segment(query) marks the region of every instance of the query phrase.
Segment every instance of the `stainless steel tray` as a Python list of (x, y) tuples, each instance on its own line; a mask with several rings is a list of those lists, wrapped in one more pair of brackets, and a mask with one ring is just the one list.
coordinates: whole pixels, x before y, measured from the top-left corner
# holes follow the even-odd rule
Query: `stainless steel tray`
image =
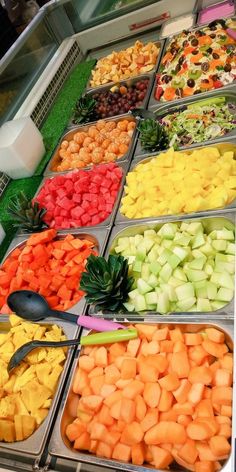
[[(108, 228), (112, 225), (116, 215), (117, 210), (123, 190), (125, 180), (127, 172), (129, 166), (127, 161), (125, 161), (121, 162), (117, 161), (117, 165), (122, 169), (123, 175), (120, 183), (120, 187), (118, 191), (116, 200), (114, 204), (112, 212), (108, 217), (107, 219), (100, 223), (96, 225), (79, 227), (78, 229), (82, 230), (85, 229), (87, 230), (105, 227)], [(46, 180), (55, 178), (55, 174), (51, 175), (53, 176), (45, 176), (42, 181), (34, 197), (34, 199), (36, 198), (44, 184)], [(67, 172), (59, 173), (58, 171), (57, 175), (65, 175), (69, 173)], [(73, 228), (68, 228), (68, 231), (73, 231)], [(25, 234), (22, 230), (20, 234)]]
[[(203, 100), (198, 94), (193, 97), (186, 98), (181, 100), (181, 104), (173, 102), (169, 105), (170, 104), (165, 104), (160, 106), (154, 105), (151, 107), (149, 107), (150, 111), (156, 114), (157, 117), (163, 114), (170, 114), (178, 108), (178, 105), (180, 108), (185, 105), (196, 104), (196, 105)], [(236, 126), (234, 129), (226, 133), (225, 135), (217, 137), (213, 139), (205, 141), (201, 143), (195, 143), (179, 147), (180, 150), (190, 149), (201, 146), (205, 146), (209, 145), (226, 140), (231, 139), (231, 137), (236, 139)], [(226, 92), (225, 89), (218, 89), (218, 91), (213, 91), (209, 92), (207, 98), (225, 97), (226, 103), (233, 102), (236, 106), (236, 85), (229, 87)], [(135, 159), (140, 156), (146, 155), (148, 151), (142, 150), (141, 143), (139, 138), (140, 134), (137, 129), (138, 136), (137, 134), (136, 146), (133, 159)], [(156, 155), (157, 151), (152, 153), (149, 153), (149, 155)], [(236, 119), (236, 111), (235, 113), (235, 121)]]
[[(74, 419), (71, 415), (67, 408), (67, 402), (69, 398), (73, 398), (72, 385), (76, 367), (77, 367), (80, 352), (78, 349), (74, 360), (65, 390), (59, 411), (49, 444), (49, 455), (55, 460), (60, 459), (63, 465), (63, 459), (69, 470), (74, 470), (74, 464), (79, 462), (88, 464), (99, 467), (103, 470), (107, 468), (114, 469), (118, 471), (124, 471), (131, 472), (136, 471), (145, 472), (149, 472), (154, 469), (150, 466), (138, 466), (115, 460), (110, 460), (103, 458), (96, 457), (95, 455), (73, 450), (65, 436), (65, 427)], [(175, 319), (167, 320), (167, 323), (173, 325), (180, 325), (186, 328), (186, 330), (195, 332), (203, 328), (214, 327), (224, 332), (226, 336), (226, 341), (231, 352), (233, 351), (233, 322), (228, 320), (223, 320), (217, 323), (213, 322), (207, 318), (204, 323), (200, 320), (192, 320), (190, 316), (180, 320)], [(220, 471), (224, 472), (230, 472), (233, 461), (232, 452)], [(177, 472), (177, 470), (183, 470), (178, 466), (177, 468), (173, 462), (173, 466), (169, 468), (170, 472)], [(146, 319), (146, 323), (151, 323), (156, 324), (151, 320)], [(82, 334), (85, 334), (84, 329)], [(143, 322), (139, 320), (138, 323)]]
[[(158, 100), (155, 99), (156, 83), (156, 79), (153, 84), (153, 89), (151, 93), (149, 104), (148, 106), (150, 107), (155, 106), (160, 106), (164, 104), (170, 104), (174, 103), (177, 105), (182, 103), (183, 98), (177, 99), (171, 101), (165, 102)], [(174, 36), (178, 36), (178, 34), (175, 34), (168, 39), (166, 40), (165, 45), (162, 52), (162, 56), (163, 58)], [(223, 86), (221, 89), (217, 89), (218, 90), (222, 90), (227, 91), (230, 87), (236, 83), (234, 80), (231, 84)], [(194, 27), (189, 29), (188, 31), (196, 31), (203, 28), (207, 26), (208, 25), (202, 25), (201, 27), (197, 26)], [(203, 99), (208, 96), (209, 92), (210, 91), (205, 91), (207, 92), (202, 92), (198, 95)], [(160, 60), (159, 65), (160, 66), (161, 65), (161, 61)], [(216, 89), (215, 89), (211, 91), (215, 91)]]
[[(107, 228), (89, 229), (85, 228), (84, 230), (80, 229), (80, 230), (75, 229), (69, 230), (64, 230), (57, 233), (57, 239), (63, 239), (67, 234), (71, 234), (81, 239), (87, 239), (95, 243), (95, 248), (97, 248), (99, 256), (103, 255), (109, 234), (109, 229)], [(10, 245), (3, 261), (7, 258), (14, 249), (18, 247), (20, 248), (24, 246), (29, 236), (23, 235), (19, 235), (15, 237)], [(80, 315), (84, 313), (86, 306), (86, 301), (84, 296), (79, 302), (71, 307), (68, 312)]]
[[(234, 319), (235, 297), (229, 302), (223, 308), (219, 310), (208, 312), (175, 312), (162, 315), (156, 312), (150, 312), (152, 311), (136, 313), (124, 311), (115, 315), (111, 312), (107, 311), (98, 311), (92, 306), (89, 307), (89, 311), (90, 315), (101, 316), (111, 320), (115, 316), (119, 319), (138, 320), (141, 316), (146, 322), (146, 317), (157, 322), (164, 319), (168, 319), (168, 315), (172, 320), (172, 316), (179, 321), (181, 319), (186, 316), (192, 316), (194, 320), (198, 318), (202, 321), (202, 318), (215, 319)], [(139, 234), (148, 229), (160, 229), (164, 222), (160, 219), (154, 220), (137, 224), (117, 226), (113, 227), (110, 235), (105, 254), (106, 259), (109, 254), (113, 252), (119, 238), (124, 237), (134, 236), (135, 234)], [(235, 231), (236, 214), (233, 212), (224, 214), (211, 216), (199, 217), (195, 219), (177, 220), (169, 217), (168, 222), (173, 222), (182, 221), (189, 222), (198, 220), (202, 222), (205, 228), (210, 232), (216, 225), (220, 228), (224, 226), (229, 229)]]
[[(157, 40), (158, 36), (157, 31), (147, 33), (142, 33), (138, 35), (133, 36), (123, 40), (124, 41), (117, 41), (107, 46), (90, 51), (87, 58), (90, 59), (99, 59), (105, 57), (110, 54), (114, 51), (120, 51), (129, 47), (133, 46), (136, 41), (139, 40), (145, 44), (148, 42), (153, 42), (159, 49), (159, 53), (157, 57), (157, 61), (155, 65), (150, 72), (150, 75), (157, 70), (159, 66), (162, 55), (165, 42), (164, 40)], [(87, 90), (96, 90), (101, 86), (93, 87), (90, 86), (90, 82), (92, 78), (92, 71), (87, 84)], [(108, 82), (103, 85), (110, 86), (114, 85), (117, 82)], [(143, 71), (141, 74), (135, 77), (143, 76)]]
[[(48, 414), (44, 421), (39, 427), (28, 439), (21, 441), (10, 443), (0, 442), (0, 457), (3, 458), (18, 460), (20, 456), (24, 462), (36, 462), (37, 457), (41, 455), (47, 443), (49, 434), (60, 398), (73, 356), (74, 348), (69, 348), (62, 373)], [(65, 321), (58, 320), (54, 321), (51, 319), (41, 324), (48, 325), (56, 324), (62, 328), (65, 334), (68, 339), (77, 339), (80, 328), (76, 325)], [(0, 332), (9, 331), (10, 325), (8, 316), (1, 315), (0, 320)]]
[[(154, 78), (154, 73), (150, 73), (148, 74), (143, 74), (126, 80), (122, 80), (118, 83), (115, 85), (120, 86), (122, 86), (129, 87), (139, 81), (143, 80), (148, 79), (149, 81), (147, 89), (146, 94), (142, 103), (142, 107), (146, 109), (149, 99), (152, 90)], [(100, 86), (95, 89), (91, 89), (84, 95), (88, 96), (93, 97), (94, 94), (101, 93), (108, 91), (113, 87), (108, 85), (102, 85), (104, 86)], [(69, 130), (70, 129), (76, 127), (78, 127), (78, 125), (74, 124), (72, 120), (73, 119), (71, 119), (68, 125)], [(121, 116), (123, 115), (121, 114), (117, 114), (112, 117), (108, 117), (111, 118)], [(89, 124), (93, 122), (95, 121), (90, 121)], [(101, 118), (99, 119), (103, 119), (105, 118)], [(88, 125), (88, 123), (85, 124)]]
[[(142, 218), (134, 219), (130, 219), (120, 213), (121, 203), (118, 209), (115, 221), (116, 226), (117, 225), (125, 223), (138, 223), (136, 222), (144, 223), (147, 221), (151, 221), (157, 218), (164, 220), (174, 217), (178, 219), (200, 216), (210, 215), (215, 214), (219, 212), (230, 211), (236, 207), (236, 199), (228, 205), (222, 208), (213, 209), (201, 211), (190, 213), (184, 213), (172, 215), (157, 215), (154, 217)], [(227, 139), (225, 142), (215, 143), (217, 144), (212, 144), (207, 148), (213, 147), (217, 147), (220, 152), (233, 151), (236, 159), (236, 142), (235, 138), (231, 138), (231, 140)], [(146, 155), (140, 157), (136, 155), (136, 159), (132, 161), (129, 171), (131, 171), (140, 163), (148, 162), (154, 156)], [(192, 149), (180, 150), (180, 152), (184, 152), (188, 154), (192, 152)], [(204, 146), (195, 146), (194, 149), (201, 149), (207, 147), (203, 145)], [(122, 197), (126, 195), (124, 190)], [(156, 152), (155, 155), (159, 155)]]
[[(89, 127), (93, 125), (98, 122), (91, 122), (91, 123), (84, 125), (74, 127), (65, 133), (61, 138), (51, 158), (48, 163), (43, 175), (46, 176), (59, 175), (60, 171), (58, 172), (51, 169), (56, 164), (58, 164), (61, 160), (59, 153), (60, 148), (62, 141), (66, 140), (70, 141), (76, 133), (80, 131), (82, 132), (87, 131)], [(127, 153), (123, 157), (113, 162), (120, 163), (125, 161), (129, 161), (131, 160), (136, 140), (136, 127), (134, 130), (129, 146)], [(107, 118), (104, 121), (108, 122), (113, 121), (117, 122), (123, 119), (130, 121), (136, 121), (134, 117), (130, 114), (124, 114), (115, 117)], [(90, 169), (94, 165), (88, 165), (81, 170)], [(69, 169), (62, 173), (70, 172), (77, 169)]]

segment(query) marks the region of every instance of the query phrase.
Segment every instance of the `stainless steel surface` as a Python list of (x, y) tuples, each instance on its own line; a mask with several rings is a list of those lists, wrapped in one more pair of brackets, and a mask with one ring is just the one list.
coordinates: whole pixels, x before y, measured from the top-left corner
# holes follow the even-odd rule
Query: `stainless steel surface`
[[(196, 14), (192, 13), (187, 13), (187, 14), (179, 16), (175, 18), (171, 18), (164, 22), (162, 25), (159, 37), (162, 40), (170, 37), (180, 33), (181, 31), (182, 33), (183, 28), (179, 29), (179, 31), (175, 32), (174, 31), (171, 35), (167, 34), (164, 34), (165, 25), (174, 23), (174, 21), (179, 21), (177, 20), (183, 19), (187, 17), (192, 19), (192, 23), (191, 28), (192, 28), (195, 26), (196, 22)], [(184, 29), (188, 29), (190, 28), (186, 28)]]
[[(130, 312), (123, 312), (116, 315), (117, 320), (126, 318), (130, 320), (142, 317), (147, 321), (147, 317), (156, 321), (165, 319), (168, 319), (168, 315), (170, 315), (170, 319), (173, 317), (179, 320), (179, 317), (183, 318), (185, 316), (193, 316), (194, 319), (200, 319), (204, 318), (213, 319), (234, 319), (235, 296), (228, 304), (227, 302), (222, 309), (210, 312), (190, 312), (182, 313), (178, 312), (174, 312), (171, 314), (166, 314), (162, 315), (151, 311), (138, 313)], [(155, 220), (151, 220), (140, 223), (129, 225), (116, 226), (112, 229), (106, 249), (105, 256), (107, 258), (109, 254), (113, 252), (117, 244), (117, 240), (121, 237), (126, 237), (133, 236), (136, 234), (142, 234), (145, 230), (150, 229), (159, 230), (164, 223), (160, 218)], [(234, 211), (230, 213), (224, 213), (212, 216), (205, 216), (192, 219), (184, 219), (186, 223), (193, 221), (201, 221), (206, 231), (210, 232), (217, 227), (220, 228), (226, 227), (228, 229), (235, 231), (236, 215)], [(104, 317), (108, 319), (113, 318), (115, 315), (111, 312), (98, 312), (94, 307), (90, 306), (89, 309), (89, 313), (95, 315)], [(183, 219), (178, 219), (170, 218), (166, 222), (174, 222), (183, 221)]]
[[(52, 167), (59, 163), (61, 160), (59, 153), (60, 148), (62, 141), (67, 140), (72, 140), (74, 135), (79, 131), (83, 132), (87, 132), (88, 128), (96, 124), (98, 122), (91, 122), (91, 123), (75, 127), (66, 132), (61, 138), (51, 158), (48, 163), (46, 168), (44, 172), (44, 176), (48, 176), (59, 175), (60, 172), (52, 171)], [(120, 163), (126, 161), (130, 161), (132, 157), (135, 145), (136, 139), (136, 128), (135, 128), (130, 142), (128, 151), (124, 156), (113, 162)], [(130, 121), (136, 121), (134, 117), (130, 114), (124, 114), (118, 116), (104, 119), (105, 122), (113, 121), (117, 122), (123, 119)], [(83, 168), (82, 170), (90, 169), (94, 165), (90, 165)], [(76, 169), (69, 169), (62, 173), (74, 171)]]
[[(114, 85), (112, 86), (114, 87), (124, 86), (129, 87), (137, 82), (142, 80), (149, 79), (149, 81), (145, 97), (142, 103), (142, 107), (146, 109), (149, 99), (152, 90), (154, 78), (154, 74), (153, 72), (148, 74), (143, 74), (126, 80), (122, 80), (118, 83)], [(98, 87), (94, 90), (95, 89), (90, 89), (90, 90), (86, 92), (86, 95), (93, 97), (94, 94), (101, 93), (108, 91), (113, 87), (111, 86), (113, 85), (103, 85), (99, 87)], [(78, 127), (78, 125), (74, 124), (71, 119), (68, 125), (68, 129)], [(114, 115), (114, 116), (108, 119), (112, 118), (122, 116), (122, 114), (118, 115)], [(87, 127), (92, 121), (88, 123), (85, 123)], [(86, 126), (82, 124), (81, 124), (80, 126)], [(99, 118), (102, 119), (104, 118)]]
[[(177, 99), (171, 101), (163, 102), (165, 101), (156, 100), (155, 98), (156, 84), (156, 80), (154, 80), (153, 86), (153, 90), (152, 90), (149, 103), (149, 107), (156, 106), (160, 106), (164, 104), (168, 104), (169, 105), (173, 103), (177, 105), (182, 103), (183, 98)], [(174, 36), (178, 36), (178, 34), (176, 35), (175, 33), (175, 35), (166, 40), (165, 45), (162, 52), (162, 57), (164, 56)], [(231, 84), (223, 86), (222, 88), (217, 90), (222, 90), (227, 91), (231, 86), (236, 84), (236, 81), (233, 81)], [(209, 92), (209, 91), (205, 91), (207, 92), (202, 92), (198, 95), (203, 99), (208, 96)], [(196, 31), (203, 28), (204, 27), (208, 25), (204, 25), (201, 27), (194, 27), (189, 29), (188, 31)], [(161, 65), (161, 61), (160, 60), (159, 65), (160, 66)], [(158, 71), (156, 72), (159, 72), (159, 68), (158, 66)], [(211, 90), (212, 92), (216, 90), (214, 89), (215, 90)]]
[[(130, 219), (125, 216), (121, 214), (120, 210), (121, 206), (121, 201), (116, 215), (115, 224), (117, 225), (125, 223), (144, 223), (147, 221), (155, 220), (155, 218), (159, 218), (164, 221), (170, 218), (180, 219), (185, 218), (193, 218), (208, 215), (216, 214), (223, 211), (230, 211), (236, 208), (236, 198), (228, 205), (222, 208), (211, 209), (204, 211), (198, 211), (191, 213), (184, 213), (172, 215), (157, 215), (146, 218)], [(236, 160), (236, 138), (226, 139), (226, 142), (222, 142), (213, 144), (207, 147), (217, 147), (220, 152), (233, 151)], [(145, 163), (151, 160), (154, 157), (149, 155), (141, 156), (142, 157), (137, 156), (132, 162), (129, 171), (130, 173), (139, 163)], [(193, 151), (193, 149), (188, 149), (179, 151), (189, 154)], [(205, 145), (204, 144), (200, 146), (194, 146), (194, 150), (206, 147)], [(126, 194), (124, 189), (122, 199)], [(159, 152), (154, 155), (158, 156)]]
[[(151, 73), (155, 72), (158, 69), (164, 48), (165, 40), (160, 41), (159, 39), (157, 42), (158, 35), (158, 31), (147, 33), (142, 33), (136, 36), (118, 42), (112, 43), (108, 46), (103, 47), (96, 50), (95, 49), (90, 51), (87, 58), (92, 59), (99, 59), (105, 57), (110, 54), (114, 51), (118, 52), (129, 47), (133, 46), (136, 41), (139, 40), (145, 44), (151, 41), (159, 48), (159, 52), (157, 57), (157, 61), (155, 65), (150, 72)], [(92, 79), (92, 71), (91, 73), (88, 82), (87, 86), (87, 90), (97, 90), (99, 86), (93, 87), (90, 86), (90, 82)], [(110, 81), (103, 85), (110, 86), (115, 85), (115, 82)], [(143, 71), (140, 75), (144, 75)], [(134, 77), (140, 77), (139, 76)]]
[[(72, 234), (72, 235), (81, 239), (88, 239), (94, 243), (99, 255), (103, 255), (109, 234), (109, 229), (107, 228), (90, 229), (84, 228), (86, 229), (78, 229), (64, 230), (57, 233), (57, 239), (62, 239), (68, 234)], [(28, 238), (26, 235), (17, 235), (13, 240), (5, 256), (4, 261), (16, 247), (20, 248), (24, 246)], [(85, 296), (78, 303), (74, 305), (67, 311), (70, 313), (81, 315), (85, 312), (86, 304)]]
[[(67, 463), (69, 468), (70, 461), (74, 461), (83, 463), (87, 463), (96, 466), (100, 466), (103, 471), (106, 467), (119, 471), (132, 471), (149, 472), (154, 468), (146, 466), (137, 466), (119, 461), (96, 457), (95, 455), (74, 450), (65, 436), (65, 428), (74, 418), (68, 409), (67, 405), (68, 399), (77, 399), (79, 395), (75, 395), (72, 390), (73, 379), (78, 362), (80, 352), (78, 349), (74, 360), (64, 393), (60, 408), (52, 434), (49, 445), (49, 454), (54, 458), (62, 458), (68, 461)], [(215, 327), (223, 331), (226, 337), (226, 342), (231, 352), (233, 351), (233, 322), (228, 320), (224, 320), (217, 322), (212, 321), (208, 319), (203, 323), (202, 320), (193, 319), (189, 316), (181, 319), (172, 318), (171, 320), (165, 318), (165, 323), (176, 326), (181, 325), (183, 329), (189, 332), (195, 332), (208, 327)], [(226, 472), (227, 466), (232, 460), (231, 454), (221, 470)], [(169, 468), (170, 472), (176, 472), (183, 469), (173, 466)], [(156, 324), (151, 318), (147, 318), (146, 323)], [(141, 324), (144, 320), (137, 320)]]
[[(113, 224), (116, 214), (120, 201), (123, 192), (124, 184), (129, 165), (127, 161), (123, 161), (123, 162), (118, 161), (116, 162), (117, 166), (121, 168), (123, 173), (116, 199), (116, 200), (113, 207), (112, 213), (102, 222), (96, 225), (79, 227), (78, 229), (83, 230), (90, 231), (90, 229), (102, 228), (104, 227), (108, 228), (109, 227)], [(34, 199), (36, 198), (44, 184), (46, 180), (51, 179), (52, 179), (58, 175), (65, 175), (73, 171), (68, 171), (70, 172), (59, 172), (56, 174), (45, 176), (35, 194)], [(69, 231), (73, 231), (75, 229), (71, 228), (68, 228)], [(78, 172), (81, 169), (77, 169)], [(26, 234), (22, 232), (21, 234)], [(89, 170), (88, 168), (85, 169)]]
[[(0, 457), (4, 457), (5, 454), (10, 458), (17, 457), (22, 454), (26, 456), (36, 457), (41, 454), (46, 444), (55, 413), (61, 394), (63, 390), (64, 384), (72, 358), (74, 350), (72, 347), (68, 352), (67, 356), (61, 376), (59, 380), (58, 386), (54, 395), (51, 407), (47, 416), (43, 422), (35, 432), (26, 440), (17, 442), (10, 443), (0, 442)], [(39, 324), (48, 325), (56, 324), (61, 327), (67, 338), (73, 339), (77, 338), (80, 328), (76, 325), (64, 321), (56, 320), (55, 322), (52, 320)], [(9, 320), (7, 316), (1, 314), (0, 321), (0, 332), (6, 332), (9, 330), (10, 326)]]
[[(156, 114), (156, 116), (166, 113), (170, 114), (179, 107), (186, 105), (187, 106), (191, 104), (196, 104), (204, 100), (199, 93), (193, 97), (189, 97), (181, 100), (181, 104), (177, 103), (174, 101), (170, 103), (165, 103), (159, 106), (155, 105), (149, 106), (149, 110)], [(236, 105), (236, 84), (227, 89), (227, 91), (224, 89), (218, 89), (218, 91), (212, 91), (208, 93), (207, 98), (225, 97), (227, 103), (232, 103)], [(217, 137), (213, 139), (205, 141), (201, 143), (194, 143), (190, 145), (182, 146), (178, 147), (181, 150), (189, 149), (201, 146), (205, 146), (230, 139), (231, 137), (236, 139), (236, 126), (234, 129), (226, 133), (225, 135)], [(142, 149), (140, 140), (139, 138), (140, 134), (137, 129), (137, 133), (136, 145), (134, 155), (134, 159), (141, 156), (147, 155), (146, 151)], [(154, 156), (158, 153), (154, 152), (148, 154)], [(236, 119), (236, 111), (235, 113), (235, 121)]]

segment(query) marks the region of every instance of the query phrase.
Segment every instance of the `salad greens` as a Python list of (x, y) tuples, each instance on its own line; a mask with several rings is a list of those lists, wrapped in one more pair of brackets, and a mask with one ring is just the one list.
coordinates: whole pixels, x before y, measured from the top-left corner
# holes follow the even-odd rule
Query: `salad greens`
[(209, 140), (217, 138), (224, 135), (236, 127), (236, 115), (233, 114), (233, 108), (236, 108), (235, 105), (222, 103), (208, 104), (198, 103), (200, 104), (193, 104), (183, 111), (169, 114), (162, 118), (160, 122), (167, 130), (169, 137), (169, 145), (174, 147), (190, 145), (196, 143), (200, 143)]

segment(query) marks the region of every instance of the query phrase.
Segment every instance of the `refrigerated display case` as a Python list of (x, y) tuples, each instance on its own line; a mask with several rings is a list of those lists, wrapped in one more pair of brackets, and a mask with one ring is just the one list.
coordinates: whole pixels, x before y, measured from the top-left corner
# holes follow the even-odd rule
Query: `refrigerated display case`
[[(184, 0), (178, 3), (171, 0), (111, 0), (107, 1), (97, 0), (53, 0), (42, 8), (14, 45), (0, 62), (0, 123), (29, 114), (39, 128), (43, 126), (60, 90), (62, 90), (66, 80), (74, 70), (76, 66), (84, 61), (93, 59), (97, 60), (115, 50), (119, 50), (132, 46), (136, 40), (159, 42), (160, 53), (155, 68), (149, 73), (150, 83), (154, 83), (154, 77), (157, 70), (165, 41), (160, 41), (159, 36), (161, 26), (165, 20), (198, 11), (198, 6), (194, 0)], [(112, 465), (102, 459), (97, 460), (92, 457), (79, 458), (64, 444), (61, 448), (61, 416), (66, 401), (72, 373), (72, 361), (65, 380), (64, 388), (58, 398), (58, 407), (54, 414), (54, 420), (44, 445), (37, 457), (34, 453), (34, 445), (32, 441), (32, 454), (29, 449), (26, 453), (20, 444), (13, 455), (8, 450), (0, 443), (0, 467), (15, 471), (66, 472), (101, 472), (105, 470), (134, 470), (133, 466), (119, 462)], [(232, 440), (232, 454), (221, 472), (235, 472), (234, 440)], [(229, 320), (224, 320), (222, 325), (232, 336), (235, 309), (232, 302)], [(116, 210), (106, 228), (105, 240), (111, 242), (113, 220), (117, 221)], [(134, 156), (135, 145), (131, 146), (127, 160), (127, 170)], [(227, 212), (235, 224), (234, 209)], [(227, 91), (235, 96), (235, 84)], [(101, 231), (95, 227), (91, 230), (95, 236)], [(141, 471), (146, 472), (151, 470), (145, 467), (136, 467)], [(195, 315), (194, 322), (202, 322), (202, 318)], [(187, 470), (177, 466), (172, 472)], [(66, 130), (64, 129), (58, 138), (57, 145)], [(145, 99), (145, 109), (151, 105)], [(102, 254), (105, 254), (106, 246), (104, 241)], [(206, 313), (206, 322), (212, 321)], [(221, 216), (228, 217), (221, 209)], [(118, 199), (115, 208), (120, 208)], [(217, 313), (217, 323), (221, 321)], [(173, 317), (178, 323), (178, 315)], [(133, 145), (137, 142), (137, 133)], [(232, 421), (235, 423), (235, 414)], [(122, 192), (119, 192), (119, 200)], [(187, 323), (191, 321), (189, 316)], [(119, 231), (123, 228), (121, 224)]]

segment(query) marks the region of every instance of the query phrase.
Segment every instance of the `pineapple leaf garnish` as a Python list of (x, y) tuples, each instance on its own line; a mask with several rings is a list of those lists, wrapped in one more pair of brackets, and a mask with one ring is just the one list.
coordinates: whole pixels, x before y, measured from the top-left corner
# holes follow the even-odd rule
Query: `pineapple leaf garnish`
[(8, 214), (13, 218), (13, 225), (19, 229), (26, 232), (35, 232), (40, 231), (47, 227), (47, 224), (42, 220), (46, 212), (46, 208), (40, 208), (39, 203), (37, 202), (33, 202), (25, 196), (24, 192), (19, 192), (19, 194), (11, 199), (10, 203), (7, 210)]
[(75, 107), (72, 119), (73, 123), (77, 124), (84, 123), (91, 121), (91, 119), (93, 115), (96, 102), (91, 96), (87, 95), (85, 95), (78, 100), (75, 106)]
[(128, 262), (122, 255), (109, 255), (107, 262), (105, 258), (92, 255), (90, 255), (87, 261), (86, 268), (86, 272), (83, 272), (81, 277), (80, 288), (86, 292), (86, 300), (90, 303), (95, 305), (99, 309), (114, 311), (118, 311), (122, 309), (124, 303), (128, 298), (128, 294), (133, 284), (134, 279), (128, 275)]
[(167, 149), (169, 146), (169, 139), (168, 134), (164, 126), (154, 119), (149, 118), (141, 121), (138, 126), (138, 130), (140, 131), (140, 138), (142, 149), (153, 152)]

